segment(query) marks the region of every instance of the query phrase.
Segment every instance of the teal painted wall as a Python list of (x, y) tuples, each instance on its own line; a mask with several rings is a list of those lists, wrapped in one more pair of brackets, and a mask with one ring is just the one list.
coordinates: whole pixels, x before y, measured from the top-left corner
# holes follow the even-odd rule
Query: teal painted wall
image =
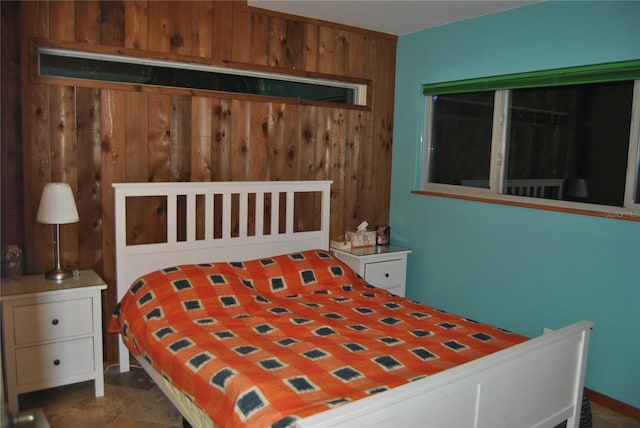
[(420, 88), (425, 83), (640, 58), (640, 2), (588, 1), (548, 1), (398, 37), (395, 114), (390, 218), (393, 242), (413, 249), (408, 266), (408, 297), (530, 336), (540, 335), (543, 327), (556, 328), (584, 319), (594, 321), (587, 371), (586, 386), (640, 409), (640, 223), (412, 194), (420, 184), (425, 101)]

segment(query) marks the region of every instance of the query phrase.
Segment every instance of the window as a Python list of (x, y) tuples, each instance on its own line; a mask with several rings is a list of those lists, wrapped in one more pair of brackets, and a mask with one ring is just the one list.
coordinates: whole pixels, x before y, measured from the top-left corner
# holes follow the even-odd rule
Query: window
[(472, 183), (478, 187), (488, 188), (491, 156), (491, 147), (493, 118), (494, 92), (480, 92), (467, 94), (454, 94), (447, 96), (434, 96), (432, 100), (433, 114), (433, 132), (431, 148), (431, 180), (436, 183), (451, 184)]
[(362, 106), (366, 105), (366, 85), (341, 81), (245, 70), (204, 64), (163, 60), (120, 55), (43, 47), (38, 48), (38, 68), (40, 76), (58, 77), (170, 87), (197, 89), (270, 96)]
[(626, 215), (640, 217), (640, 161), (638, 152), (640, 112), (640, 79), (640, 61), (629, 62), (447, 83), (424, 86), (427, 104), (423, 190), (477, 197), (614, 213), (613, 209), (628, 208)]

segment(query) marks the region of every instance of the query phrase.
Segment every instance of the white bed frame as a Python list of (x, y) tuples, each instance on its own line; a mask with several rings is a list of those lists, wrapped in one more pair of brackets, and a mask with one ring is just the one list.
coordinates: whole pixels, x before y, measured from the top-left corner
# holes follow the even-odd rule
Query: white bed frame
[[(115, 184), (117, 295), (119, 301), (136, 278), (154, 270), (183, 263), (244, 260), (318, 248), (329, 249), (330, 181), (273, 182), (142, 183)], [(566, 420), (568, 427), (579, 427), (583, 388), (591, 323), (583, 321), (555, 331), (546, 330), (542, 336), (449, 370), (300, 420), (297, 426), (306, 428), (339, 426), (358, 427), (370, 426), (391, 427), (552, 427)], [(167, 242), (158, 244), (126, 245), (126, 198), (137, 196), (167, 196)], [(321, 192), (320, 230), (295, 232), (294, 195), (299, 192)], [(141, 358), (136, 358), (193, 427), (202, 425), (152, 367)], [(182, 241), (177, 240), (177, 195), (186, 195), (187, 239)], [(196, 195), (204, 196), (205, 239), (196, 239)], [(222, 194), (222, 236), (215, 238), (213, 231), (214, 194)], [(231, 236), (231, 195), (239, 195), (239, 233)], [(264, 198), (270, 198), (271, 218), (271, 234), (263, 233)], [(129, 371), (129, 352), (120, 339), (119, 359), (121, 371)], [(279, 231), (277, 224), (281, 208), (280, 193), (286, 194), (286, 207), (283, 211), (286, 221), (285, 231)], [(255, 194), (255, 213), (249, 213), (248, 194)], [(255, 234), (249, 235), (248, 218), (255, 218)]]

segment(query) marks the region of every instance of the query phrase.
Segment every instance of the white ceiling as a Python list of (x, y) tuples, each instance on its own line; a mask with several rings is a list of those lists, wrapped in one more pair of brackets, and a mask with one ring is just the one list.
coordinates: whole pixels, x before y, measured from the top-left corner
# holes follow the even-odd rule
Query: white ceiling
[(369, 1), (363, 0), (248, 0), (248, 4), (255, 7), (357, 27), (400, 36), (454, 22), (531, 4), (540, 1), (516, 0), (376, 0)]

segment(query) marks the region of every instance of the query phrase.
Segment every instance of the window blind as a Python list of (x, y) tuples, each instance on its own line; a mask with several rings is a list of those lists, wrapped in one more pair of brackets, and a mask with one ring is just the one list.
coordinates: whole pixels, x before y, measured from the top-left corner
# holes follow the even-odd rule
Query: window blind
[(428, 84), (423, 85), (423, 95), (464, 93), (540, 87), (596, 83), (640, 79), (640, 60), (635, 60), (555, 69), (485, 77)]

